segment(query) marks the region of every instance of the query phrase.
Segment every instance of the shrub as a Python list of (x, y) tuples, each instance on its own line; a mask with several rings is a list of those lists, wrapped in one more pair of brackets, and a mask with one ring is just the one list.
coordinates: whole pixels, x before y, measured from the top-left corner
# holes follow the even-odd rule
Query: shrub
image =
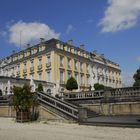
[(38, 85), (37, 91), (40, 92), (44, 91), (43, 90), (43, 86), (40, 82)]
[(66, 89), (72, 91), (74, 89), (78, 89), (78, 85), (76, 80), (72, 77), (70, 77), (67, 81), (66, 85)]
[(97, 83), (95, 84), (94, 85), (94, 89), (97, 90), (104, 90), (105, 88), (105, 86), (101, 84)]

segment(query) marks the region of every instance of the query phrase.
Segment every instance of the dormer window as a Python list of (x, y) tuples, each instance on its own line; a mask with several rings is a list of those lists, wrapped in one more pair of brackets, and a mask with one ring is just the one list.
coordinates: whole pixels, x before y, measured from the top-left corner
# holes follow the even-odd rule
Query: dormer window
[(67, 47), (67, 51), (70, 52), (70, 47)]

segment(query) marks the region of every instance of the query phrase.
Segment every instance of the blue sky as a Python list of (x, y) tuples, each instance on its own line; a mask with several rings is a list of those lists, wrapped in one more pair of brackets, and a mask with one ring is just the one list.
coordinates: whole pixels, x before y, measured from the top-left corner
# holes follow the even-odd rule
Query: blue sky
[[(27, 43), (35, 44), (41, 36), (49, 40), (52, 37), (58, 38), (63, 41), (68, 41), (66, 40), (72, 39), (75, 45), (85, 44), (85, 48), (89, 51), (97, 50), (98, 54), (104, 54), (108, 58), (120, 64), (122, 71), (124, 82), (128, 85), (132, 83), (132, 76), (136, 69), (140, 67), (140, 4), (140, 0), (76, 0), (10, 0), (0, 0), (0, 18), (1, 16), (0, 25), (0, 59), (12, 53), (12, 49), (18, 51), (24, 48)], [(20, 47), (19, 42), (20, 38), (21, 33), (22, 42)]]

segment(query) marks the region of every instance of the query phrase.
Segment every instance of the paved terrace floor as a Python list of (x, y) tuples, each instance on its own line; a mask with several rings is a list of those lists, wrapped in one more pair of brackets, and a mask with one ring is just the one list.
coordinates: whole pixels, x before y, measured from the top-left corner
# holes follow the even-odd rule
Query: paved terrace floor
[(73, 124), (69, 124), (54, 122), (49, 122), (43, 123), (45, 122), (23, 123), (25, 124), (16, 123), (13, 119), (9, 118), (0, 118), (0, 140), (140, 140), (140, 129), (136, 128), (128, 128), (110, 127), (106, 127), (92, 126)]
[(134, 127), (139, 127), (140, 129), (140, 115), (130, 115), (132, 116), (127, 115), (123, 115), (121, 116), (102, 116), (90, 118), (89, 117), (86, 121), (86, 123), (93, 124), (93, 125), (96, 124), (104, 124), (102, 125), (107, 124), (112, 124), (112, 126), (116, 124), (117, 126), (121, 125), (120, 126), (122, 125), (132, 127), (136, 126)]

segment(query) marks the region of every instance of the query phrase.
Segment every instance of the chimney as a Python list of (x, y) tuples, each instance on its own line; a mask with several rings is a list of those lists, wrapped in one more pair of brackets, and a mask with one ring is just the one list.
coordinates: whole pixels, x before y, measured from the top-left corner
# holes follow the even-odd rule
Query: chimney
[(67, 44), (72, 45), (73, 44), (73, 40), (68, 40)]
[(101, 57), (104, 58), (104, 54), (101, 54)]
[(42, 43), (46, 40), (44, 38), (40, 38), (40, 43)]
[(81, 43), (80, 48), (84, 50), (85, 49), (85, 45), (83, 43), (82, 45)]
[(31, 47), (30, 46), (30, 44), (27, 44), (27, 48)]
[(94, 50), (92, 53), (95, 55), (97, 55), (97, 50)]
[(17, 52), (14, 50), (12, 50), (12, 54), (15, 54)]

